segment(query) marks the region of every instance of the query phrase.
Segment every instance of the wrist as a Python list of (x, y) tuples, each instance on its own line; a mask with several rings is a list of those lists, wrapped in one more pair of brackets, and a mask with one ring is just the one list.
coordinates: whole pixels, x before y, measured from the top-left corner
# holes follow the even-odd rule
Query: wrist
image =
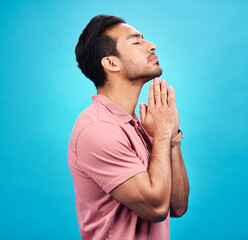
[(178, 135), (179, 131), (178, 127), (177, 129), (173, 131), (172, 136), (172, 138), (176, 137)]
[(154, 134), (153, 139), (153, 140), (156, 139), (158, 141), (169, 141), (170, 142), (172, 138), (172, 133), (167, 133), (161, 134), (162, 133), (158, 134)]
[(178, 129), (178, 132), (176, 136), (171, 139), (171, 147), (173, 147), (179, 144), (180, 144), (180, 142), (183, 137), (182, 133), (180, 129)]

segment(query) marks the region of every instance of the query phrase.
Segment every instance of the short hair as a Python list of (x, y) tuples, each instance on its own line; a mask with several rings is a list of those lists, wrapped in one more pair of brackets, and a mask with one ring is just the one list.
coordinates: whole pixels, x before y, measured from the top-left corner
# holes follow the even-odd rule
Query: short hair
[(80, 36), (77, 44), (75, 49), (76, 59), (79, 67), (84, 75), (92, 81), (93, 81), (96, 88), (104, 86), (105, 81), (107, 80), (105, 71), (101, 63), (102, 58), (108, 56), (115, 56), (119, 57), (119, 53), (116, 47), (116, 40), (105, 34), (106, 30), (111, 28), (118, 24), (122, 23), (126, 23), (124, 19), (116, 16), (110, 15), (100, 14), (91, 19), (91, 20), (85, 28)]

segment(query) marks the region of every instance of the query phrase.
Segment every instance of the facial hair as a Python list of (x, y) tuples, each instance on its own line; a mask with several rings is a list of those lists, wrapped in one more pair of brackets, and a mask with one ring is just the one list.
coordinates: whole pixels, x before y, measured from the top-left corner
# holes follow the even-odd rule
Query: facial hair
[(123, 66), (125, 70), (125, 75), (130, 81), (134, 81), (138, 79), (143, 79), (147, 81), (148, 81), (156, 77), (159, 77), (162, 73), (162, 69), (159, 67), (159, 65), (159, 63), (153, 63), (157, 65), (157, 66), (153, 68), (149, 65), (149, 58), (146, 66), (140, 66), (140, 64), (138, 64), (131, 59), (123, 61)]

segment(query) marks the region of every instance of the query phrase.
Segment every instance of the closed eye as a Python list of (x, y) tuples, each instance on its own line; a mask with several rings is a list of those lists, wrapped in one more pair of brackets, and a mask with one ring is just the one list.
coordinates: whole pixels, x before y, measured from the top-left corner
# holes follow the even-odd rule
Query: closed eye
[(140, 44), (140, 42), (134, 42), (136, 43), (132, 43), (135, 44)]

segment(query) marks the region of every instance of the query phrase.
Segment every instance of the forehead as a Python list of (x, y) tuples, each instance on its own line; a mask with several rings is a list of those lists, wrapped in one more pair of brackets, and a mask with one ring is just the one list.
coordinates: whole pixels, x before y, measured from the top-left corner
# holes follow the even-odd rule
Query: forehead
[(134, 35), (137, 34), (141, 35), (141, 33), (133, 27), (132, 26), (127, 24), (122, 23), (115, 26), (109, 30), (106, 31), (106, 34), (118, 40), (128, 40), (128, 38), (130, 35)]

